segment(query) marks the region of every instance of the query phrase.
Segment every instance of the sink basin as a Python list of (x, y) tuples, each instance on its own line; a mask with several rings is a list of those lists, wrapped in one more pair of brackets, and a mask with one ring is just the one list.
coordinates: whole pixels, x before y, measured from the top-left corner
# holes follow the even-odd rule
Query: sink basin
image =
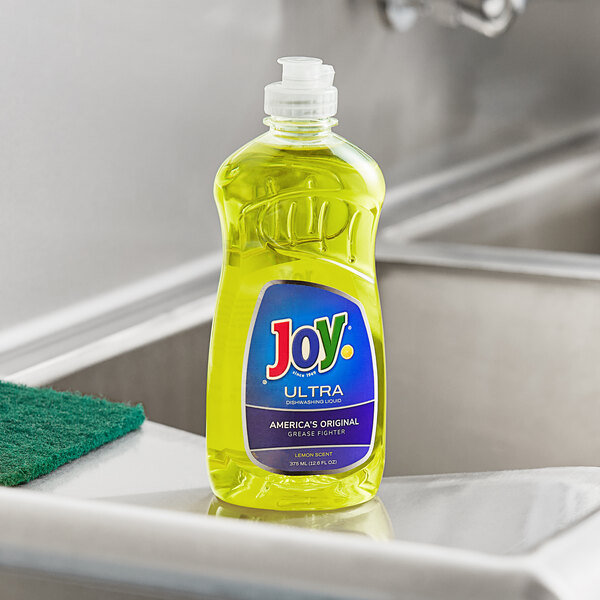
[(571, 148), (508, 180), (456, 198), (390, 224), (382, 231), (378, 268), (386, 333), (387, 361), (395, 367), (388, 370), (390, 427), (395, 429), (389, 440), (392, 473), (423, 473), (571, 465), (599, 465), (600, 441), (595, 430), (600, 411), (600, 370), (596, 367), (600, 349), (600, 157), (597, 142)]

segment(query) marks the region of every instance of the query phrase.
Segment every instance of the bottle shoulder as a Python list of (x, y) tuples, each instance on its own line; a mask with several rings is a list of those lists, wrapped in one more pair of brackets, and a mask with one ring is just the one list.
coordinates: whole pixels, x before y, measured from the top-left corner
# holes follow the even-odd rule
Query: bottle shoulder
[(308, 187), (345, 190), (352, 189), (372, 196), (380, 204), (383, 200), (385, 185), (382, 173), (376, 162), (365, 152), (344, 138), (332, 132), (325, 136), (313, 140), (287, 139), (267, 131), (246, 144), (227, 158), (218, 170), (215, 182), (215, 192), (235, 191), (236, 187), (261, 186), (267, 180), (277, 189), (288, 189), (296, 185), (305, 186), (308, 180)]

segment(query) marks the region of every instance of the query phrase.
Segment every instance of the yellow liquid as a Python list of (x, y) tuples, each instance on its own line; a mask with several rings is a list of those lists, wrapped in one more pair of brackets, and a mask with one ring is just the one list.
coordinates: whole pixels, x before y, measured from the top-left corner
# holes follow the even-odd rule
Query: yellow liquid
[[(210, 347), (207, 398), (207, 430), (208, 464), (213, 492), (220, 500), (247, 507), (281, 510), (325, 510), (346, 507), (365, 502), (376, 494), (383, 473), (385, 432), (385, 375), (382, 321), (375, 275), (374, 248), (376, 231), (385, 189), (383, 177), (376, 163), (366, 154), (329, 130), (331, 123), (313, 122), (313, 128), (287, 122), (271, 123), (271, 130), (245, 146), (225, 161), (218, 171), (215, 182), (215, 196), (220, 216), (224, 246), (224, 257)], [(357, 299), (364, 307), (373, 340), (377, 365), (378, 405), (374, 448), (368, 459), (353, 470), (334, 474), (290, 475), (269, 472), (252, 463), (245, 452), (242, 413), (242, 377), (246, 344), (258, 296), (264, 285), (273, 280), (295, 280), (320, 284), (335, 288)]]

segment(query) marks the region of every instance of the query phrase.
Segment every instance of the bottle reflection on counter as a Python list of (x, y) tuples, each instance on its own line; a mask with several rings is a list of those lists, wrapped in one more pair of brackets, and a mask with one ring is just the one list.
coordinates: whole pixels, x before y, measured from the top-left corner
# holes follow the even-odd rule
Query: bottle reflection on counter
[(281, 511), (265, 510), (241, 507), (224, 502), (214, 497), (208, 509), (208, 514), (212, 516), (256, 521), (309, 529), (314, 529), (332, 532), (348, 533), (362, 535), (377, 540), (391, 540), (394, 535), (390, 518), (382, 501), (377, 497), (363, 504), (348, 508), (329, 511)]

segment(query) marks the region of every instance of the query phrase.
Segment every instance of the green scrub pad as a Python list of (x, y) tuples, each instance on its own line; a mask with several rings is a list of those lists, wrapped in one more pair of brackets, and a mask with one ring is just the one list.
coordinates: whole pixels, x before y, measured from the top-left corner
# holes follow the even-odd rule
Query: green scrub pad
[(38, 389), (4, 382), (0, 382), (0, 485), (12, 486), (24, 483), (52, 471), (62, 465), (81, 456), (102, 445), (138, 428), (146, 418), (141, 404), (134, 407), (97, 398), (47, 389)]

